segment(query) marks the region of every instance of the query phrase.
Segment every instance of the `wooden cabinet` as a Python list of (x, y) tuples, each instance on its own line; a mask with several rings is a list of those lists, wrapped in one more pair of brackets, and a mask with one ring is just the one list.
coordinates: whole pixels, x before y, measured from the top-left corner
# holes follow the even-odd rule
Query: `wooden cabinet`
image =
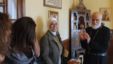
[(80, 1), (78, 5), (74, 8), (73, 7), (70, 11), (70, 39), (71, 45), (70, 43), (71, 49), (70, 48), (71, 52), (71, 58), (75, 58), (76, 56), (76, 51), (81, 48), (79, 38), (79, 32), (80, 30), (85, 28), (89, 26), (90, 22), (90, 10), (88, 10), (85, 6), (83, 2), (83, 0), (78, 0)]

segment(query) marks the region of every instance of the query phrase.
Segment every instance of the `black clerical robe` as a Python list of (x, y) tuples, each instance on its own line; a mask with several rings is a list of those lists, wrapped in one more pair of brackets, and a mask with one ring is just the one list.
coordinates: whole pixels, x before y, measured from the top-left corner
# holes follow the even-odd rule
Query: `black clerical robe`
[(94, 29), (91, 27), (86, 28), (86, 32), (88, 33), (91, 38), (90, 42), (88, 44), (87, 40), (81, 41), (81, 45), (83, 49), (84, 48), (86, 51), (84, 57), (84, 64), (99, 64), (97, 63), (101, 64), (105, 64), (104, 60), (101, 61), (96, 59), (102, 58), (101, 55), (101, 54), (106, 53), (108, 46), (110, 38), (110, 29), (104, 26), (99, 27), (101, 28), (95, 29)]

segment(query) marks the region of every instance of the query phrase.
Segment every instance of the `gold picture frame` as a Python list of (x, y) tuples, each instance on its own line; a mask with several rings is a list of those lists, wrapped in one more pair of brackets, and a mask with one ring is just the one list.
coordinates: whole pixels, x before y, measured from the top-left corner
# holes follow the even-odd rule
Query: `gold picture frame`
[(62, 0), (44, 0), (44, 5), (50, 7), (57, 8), (61, 9), (62, 7)]
[(102, 20), (105, 21), (110, 21), (111, 17), (110, 13), (111, 15), (111, 9), (109, 8), (100, 8), (99, 10), (102, 14)]
[(58, 22), (59, 20), (59, 15), (57, 11), (53, 11), (49, 10), (48, 13), (48, 18), (49, 18), (53, 17), (57, 19)]

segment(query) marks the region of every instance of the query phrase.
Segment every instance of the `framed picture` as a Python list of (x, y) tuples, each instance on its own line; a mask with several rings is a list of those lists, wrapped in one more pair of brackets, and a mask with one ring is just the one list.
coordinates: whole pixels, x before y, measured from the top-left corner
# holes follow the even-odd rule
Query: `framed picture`
[(58, 22), (59, 18), (58, 19), (59, 15), (58, 12), (54, 11), (50, 11), (49, 9), (48, 14), (48, 18), (52, 18), (50, 17), (54, 18), (53, 17), (57, 19)]
[(50, 7), (57, 8), (61, 9), (62, 7), (62, 0), (44, 0), (44, 5)]
[(111, 12), (110, 8), (100, 8), (99, 10), (102, 14), (102, 20), (105, 21), (110, 21), (110, 20), (111, 14), (110, 16)]

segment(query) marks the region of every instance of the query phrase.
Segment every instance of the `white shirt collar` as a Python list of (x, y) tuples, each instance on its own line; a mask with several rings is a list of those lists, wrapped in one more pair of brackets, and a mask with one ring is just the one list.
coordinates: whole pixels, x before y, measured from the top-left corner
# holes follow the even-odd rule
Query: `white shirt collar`
[(56, 32), (52, 32), (51, 30), (51, 33), (55, 36), (56, 36)]

